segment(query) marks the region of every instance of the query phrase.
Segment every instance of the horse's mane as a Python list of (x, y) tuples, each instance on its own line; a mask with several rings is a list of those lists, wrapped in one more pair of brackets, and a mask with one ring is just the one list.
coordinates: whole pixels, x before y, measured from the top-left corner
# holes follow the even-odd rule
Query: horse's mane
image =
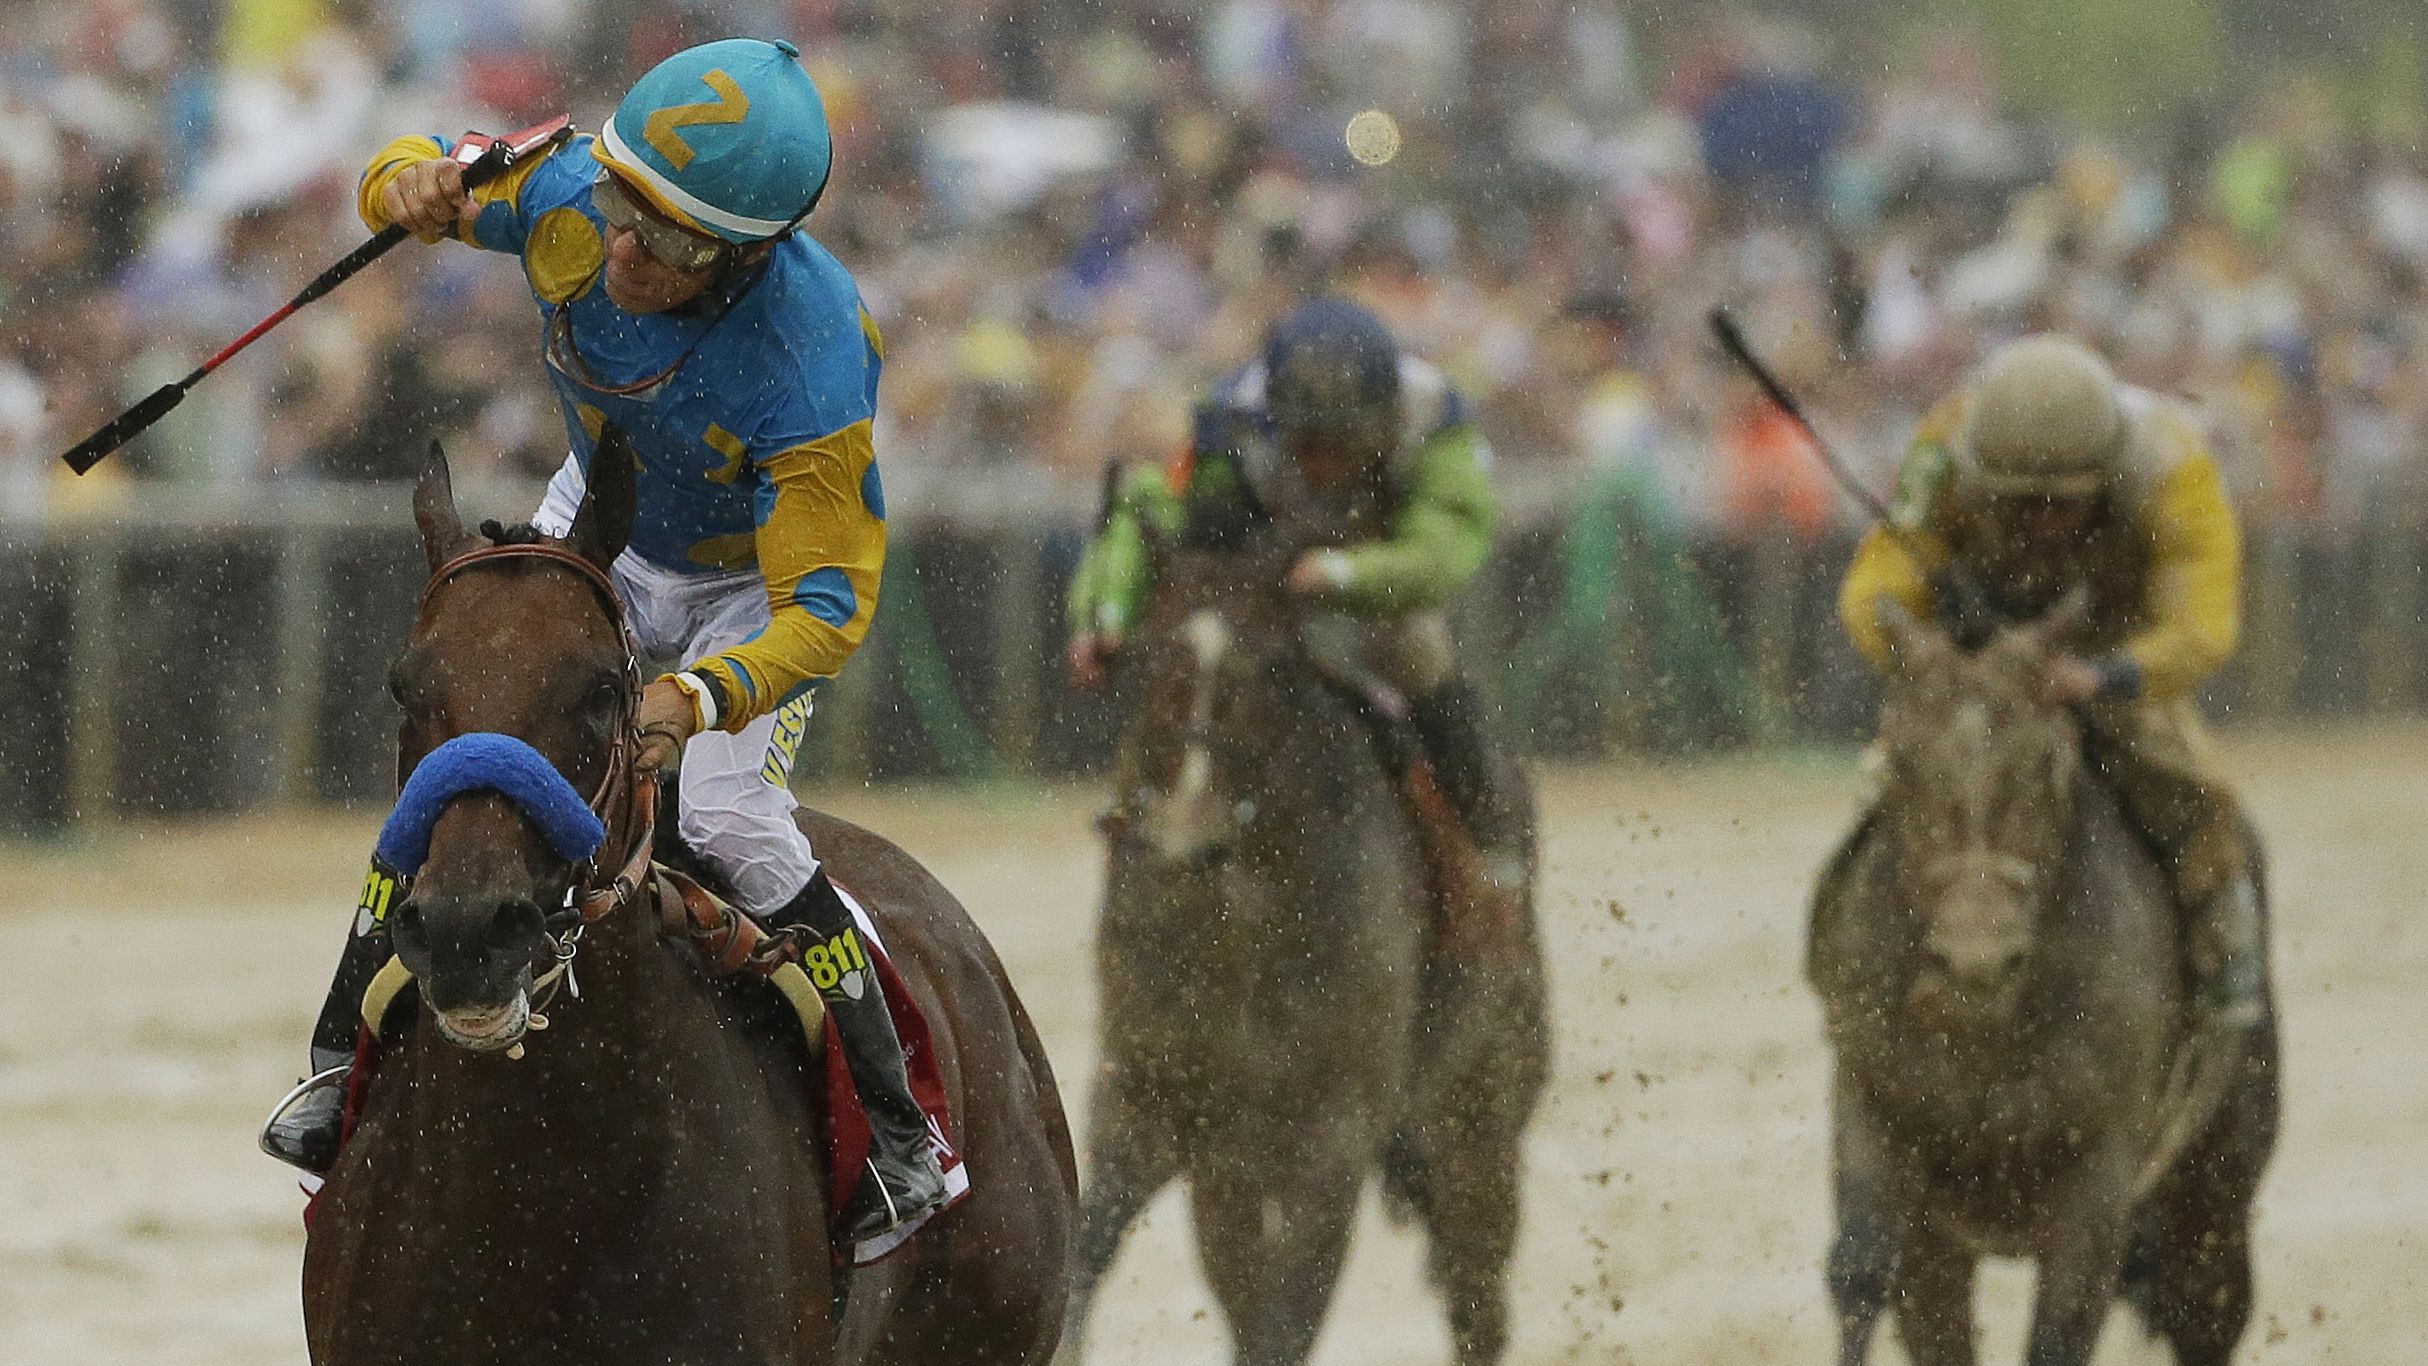
[(479, 531), (497, 546), (542, 544), (556, 540), (528, 522), (520, 522), (504, 526), (494, 518), (480, 522)]

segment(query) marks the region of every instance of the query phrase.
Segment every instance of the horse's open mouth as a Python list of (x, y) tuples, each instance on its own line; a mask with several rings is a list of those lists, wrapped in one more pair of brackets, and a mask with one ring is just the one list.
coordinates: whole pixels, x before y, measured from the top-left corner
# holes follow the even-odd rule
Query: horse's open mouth
[(527, 979), (507, 1004), (490, 1010), (433, 1011), (441, 1032), (452, 1044), (477, 1052), (500, 1051), (511, 1047), (522, 1039), (528, 1028), (531, 1016), (529, 985)]

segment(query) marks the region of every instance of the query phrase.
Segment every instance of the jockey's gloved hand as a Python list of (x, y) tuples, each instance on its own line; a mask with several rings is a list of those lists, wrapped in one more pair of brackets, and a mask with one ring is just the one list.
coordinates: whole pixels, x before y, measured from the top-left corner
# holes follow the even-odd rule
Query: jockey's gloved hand
[(381, 190), (381, 206), (391, 222), (401, 225), (427, 241), (434, 241), (454, 231), (459, 223), (471, 220), (481, 209), (463, 187), (464, 164), (450, 157), (435, 157), (404, 166)]
[(1931, 572), (1928, 579), (1932, 594), (1932, 616), (1961, 650), (1976, 651), (1989, 643), (1999, 624), (1998, 614), (1980, 580), (1963, 565), (1949, 564)]
[(635, 721), (641, 742), (635, 768), (644, 773), (673, 769), (684, 742), (703, 728), (704, 719), (694, 693), (670, 675), (653, 681), (643, 692)]
[(1287, 579), (1287, 587), (1292, 593), (1304, 597), (1325, 597), (1345, 591), (1352, 581), (1352, 565), (1347, 556), (1337, 550), (1327, 549), (1309, 552), (1293, 563)]

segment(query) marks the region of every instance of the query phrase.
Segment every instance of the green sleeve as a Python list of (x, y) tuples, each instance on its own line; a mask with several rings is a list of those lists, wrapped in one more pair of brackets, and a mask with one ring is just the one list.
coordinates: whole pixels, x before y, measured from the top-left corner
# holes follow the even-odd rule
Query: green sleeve
[(1177, 534), (1183, 521), (1183, 506), (1160, 469), (1140, 466), (1124, 476), (1106, 521), (1084, 550), (1066, 596), (1066, 627), (1075, 636), (1091, 630), (1127, 632), (1135, 622), (1149, 585), (1150, 571), (1143, 525), (1152, 525), (1165, 534)]
[(1386, 537), (1339, 552), (1345, 577), (1335, 601), (1353, 616), (1381, 616), (1428, 608), (1444, 603), (1475, 575), (1490, 549), (1495, 504), (1476, 428), (1462, 425), (1435, 434), (1415, 455), (1409, 492)]

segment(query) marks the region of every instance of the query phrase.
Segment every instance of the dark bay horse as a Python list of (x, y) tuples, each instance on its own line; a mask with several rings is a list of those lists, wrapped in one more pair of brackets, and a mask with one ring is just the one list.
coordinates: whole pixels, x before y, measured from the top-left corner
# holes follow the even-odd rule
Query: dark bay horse
[(1278, 545), (1225, 553), (1157, 547), (1156, 587), (1140, 632), (1146, 674), (1142, 702), (1124, 746), (1098, 949), (1102, 1054), (1086, 1139), (1089, 1155), (1067, 1356), (1075, 1358), (1093, 1294), (1140, 1209), (1171, 1181), (1187, 1183), (1198, 1250), (1243, 1366), (1284, 1366), (1307, 1358), (1342, 1267), (1361, 1190), (1379, 1166), (1394, 1212), (1420, 1220), (1429, 1236), (1429, 1276), (1446, 1301), (1458, 1362), (1481, 1366), (1500, 1357), (1507, 1339), (1506, 1274), (1518, 1218), (1521, 1137), (1547, 1069), (1541, 967), (1529, 896), (1496, 959), (1446, 963), (1436, 948), (1419, 844), (1356, 703), (1319, 675), (1282, 582), (1289, 555)]
[(2108, 788), (2084, 765), (2082, 725), (2070, 711), (2038, 701), (2034, 681), (2078, 612), (2079, 601), (1970, 655), (1891, 606), (1888, 621), (1898, 659), (1879, 727), (1888, 775), (1881, 802), (1820, 884), (1809, 964), (1836, 1059), (1832, 1093), (1838, 1231), (1827, 1273), (1841, 1328), (1840, 1366), (1861, 1366), (1882, 1309), (1893, 1307), (1909, 1356), (1920, 1366), (1973, 1362), (1971, 1290), (1980, 1255), (2034, 1257), (2040, 1276), (2026, 1359), (2034, 1366), (2083, 1366), (2120, 1290), (2185, 1366), (2223, 1366), (2249, 1320), (2252, 1293), (2249, 1234), (2253, 1195), (2273, 1144), (2278, 1110), (2272, 1021), (2202, 1119), (2179, 1119), (2168, 1078), (2185, 1036), (2185, 988), (2175, 915), (2160, 869)]
[(621, 616), (604, 573), (630, 531), (634, 494), (628, 446), (605, 439), (570, 539), (497, 550), (462, 529), (438, 453), (416, 492), (416, 518), (434, 575), (395, 675), (404, 714), (400, 772), (445, 740), (475, 731), (523, 738), (599, 807), (609, 829), (592, 877), (551, 852), (519, 809), (493, 791), (459, 796), (437, 818), (427, 860), (389, 924), (421, 995), (415, 1027), (388, 1052), (313, 1216), (303, 1268), (307, 1337), (316, 1364), (600, 1362), (601, 1366), (1038, 1363), (1059, 1341), (1076, 1184), (1070, 1141), (1047, 1058), (994, 953), (956, 900), (900, 848), (845, 821), (803, 813), (819, 853), (879, 916), (884, 939), (932, 1031), (974, 1190), (889, 1260), (845, 1274), (830, 1245), (823, 1072), (787, 1009), (763, 980), (709, 977), (638, 899), (598, 917), (579, 937), (574, 979), (520, 1059), (450, 1043), (448, 1035), (494, 1043), (497, 1022), (529, 1007), (534, 974), (557, 956), (542, 913), (627, 866), (647, 825), (629, 770), (636, 680)]

